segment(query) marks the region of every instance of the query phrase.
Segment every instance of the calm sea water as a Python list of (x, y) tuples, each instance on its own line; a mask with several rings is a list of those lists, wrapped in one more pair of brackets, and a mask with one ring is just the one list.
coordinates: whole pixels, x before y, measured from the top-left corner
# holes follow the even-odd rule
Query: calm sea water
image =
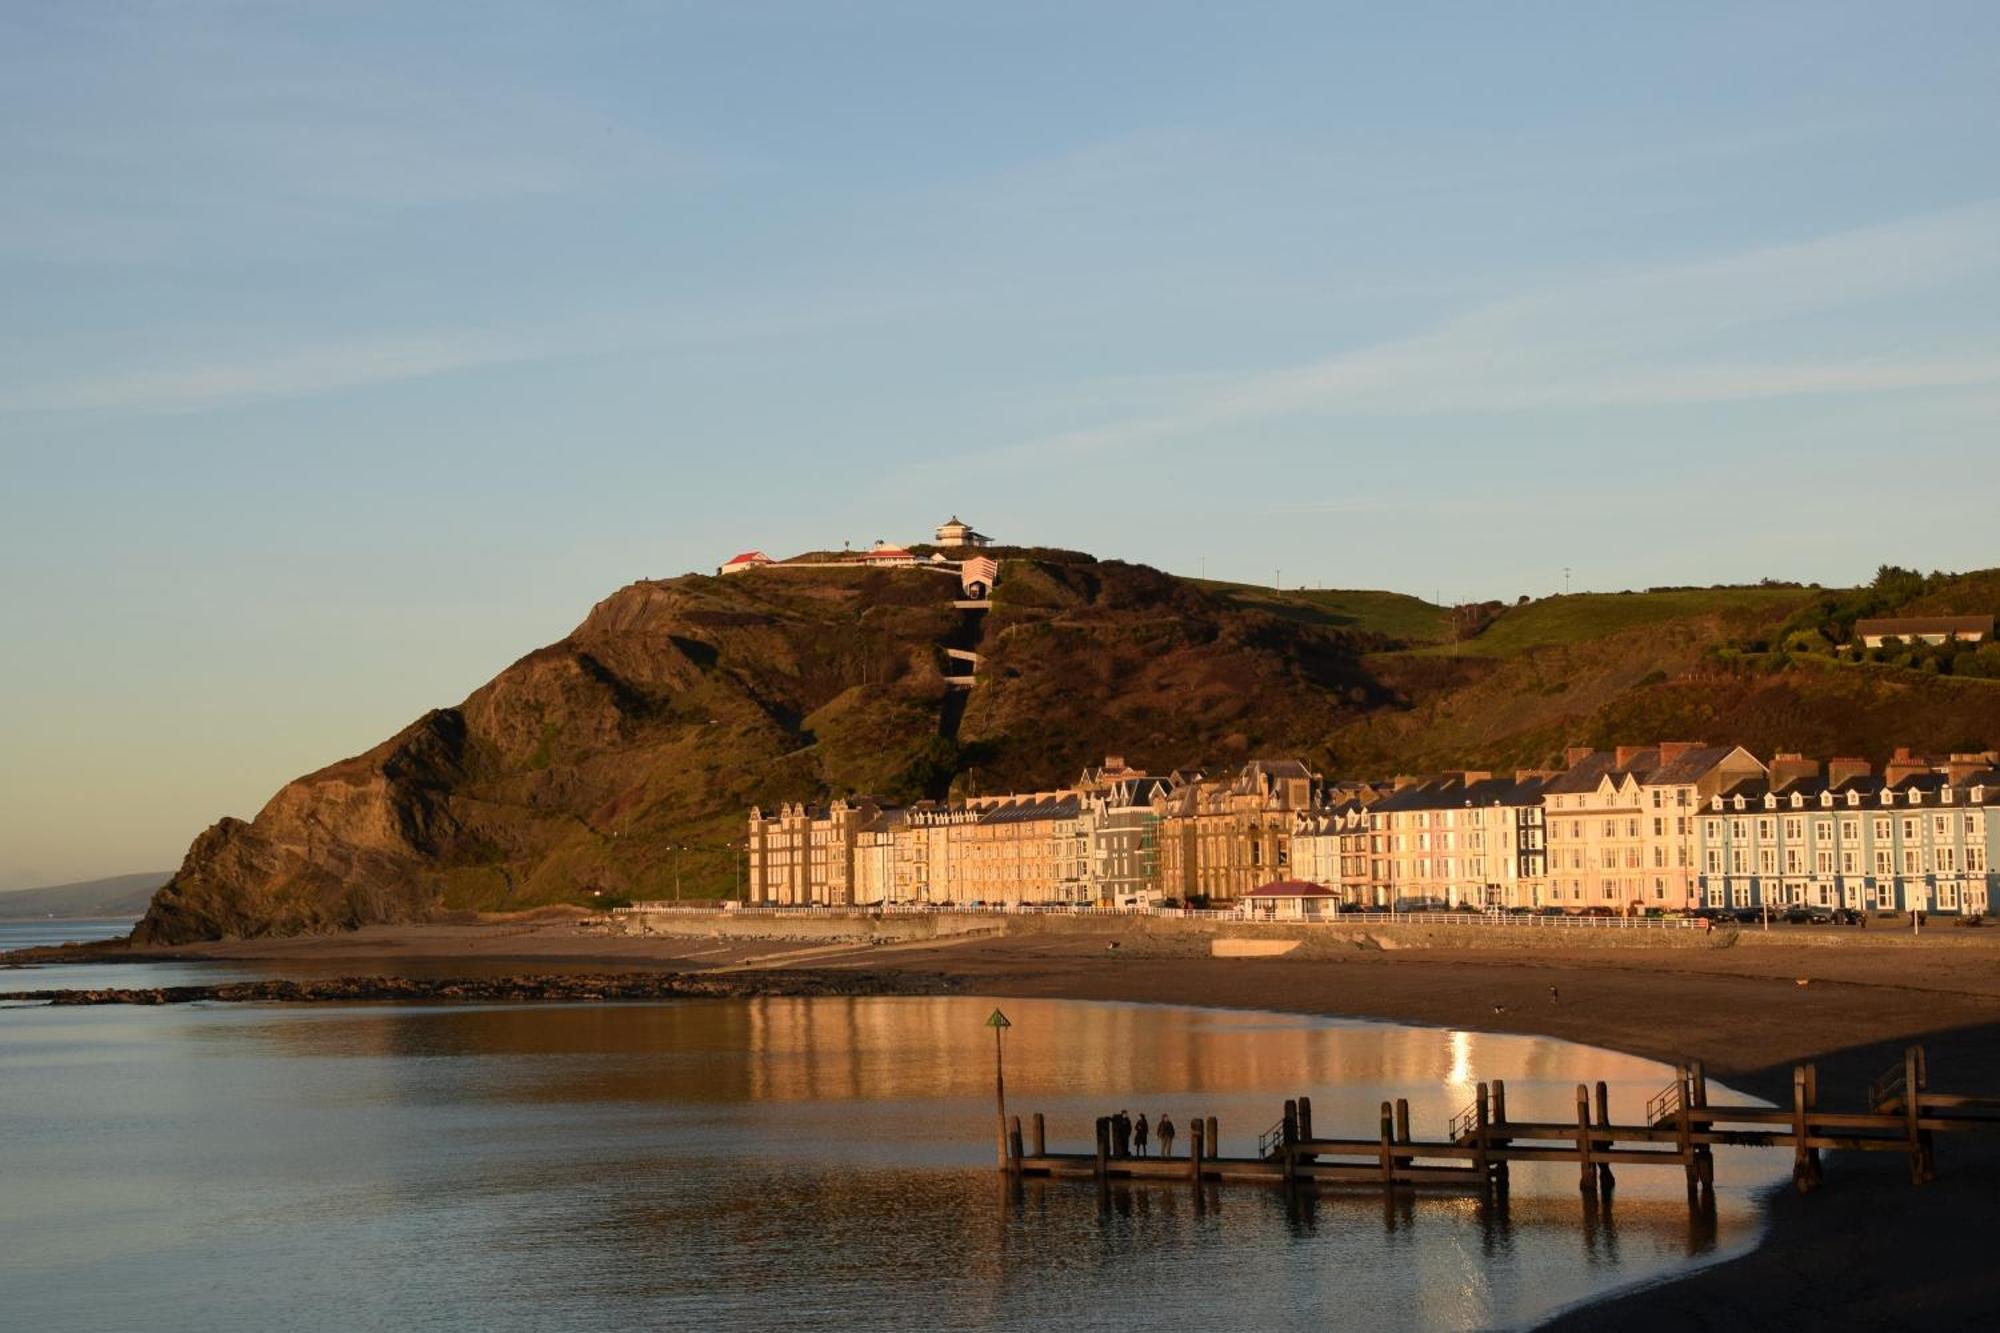
[[(1715, 1230), (1690, 1225), (1677, 1173), (1624, 1170), (1612, 1210), (1586, 1222), (1571, 1168), (1519, 1169), (1504, 1222), (1462, 1197), (1328, 1197), (1291, 1214), (1274, 1191), (1154, 1186), (1114, 1190), (1107, 1209), (1089, 1184), (1028, 1183), (1014, 1196), (993, 1173), (990, 1001), (963, 997), (712, 1001), (623, 1006), (0, 1008), (0, 1285), (7, 1327), (38, 1330), (493, 1329), (1369, 1329), (1509, 1326), (1752, 1242), (1758, 1225), (1750, 1193), (1783, 1167), (1767, 1154), (1722, 1154)], [(1082, 1147), (1092, 1117), (1115, 1109), (1219, 1116), (1227, 1149), (1247, 1152), (1290, 1094), (1311, 1093), (1320, 1132), (1371, 1133), (1381, 1098), (1409, 1095), (1418, 1131), (1435, 1136), (1481, 1078), (1506, 1077), (1515, 1115), (1568, 1113), (1576, 1081), (1608, 1080), (1616, 1106), (1634, 1109), (1668, 1077), (1652, 1063), (1548, 1040), (1156, 1006), (1003, 1000), (1015, 1025), (1007, 1037), (1010, 1110), (1047, 1112), (1054, 1146)]]
[[(35, 918), (0, 920), (0, 954), (17, 949), (103, 940), (128, 934), (138, 918), (118, 918), (68, 919)], [(9, 972), (0, 969), (0, 987), (5, 987)]]

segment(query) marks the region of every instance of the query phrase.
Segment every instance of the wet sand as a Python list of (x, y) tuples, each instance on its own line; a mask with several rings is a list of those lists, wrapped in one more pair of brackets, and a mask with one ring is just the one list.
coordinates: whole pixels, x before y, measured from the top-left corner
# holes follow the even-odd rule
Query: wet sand
[[(1927, 1044), (1934, 1089), (2000, 1094), (2000, 932), (1938, 931), (1934, 943), (1777, 932), (1742, 948), (1595, 947), (1508, 931), (1511, 947), (1352, 949), (1270, 959), (1208, 958), (1206, 941), (1112, 927), (882, 944), (608, 935), (570, 919), (485, 925), (378, 928), (339, 937), (184, 946), (155, 956), (269, 961), (279, 973), (294, 968), (390, 972), (401, 964), (683, 969), (754, 974), (793, 969), (834, 970), (903, 990), (921, 975), (967, 993), (1203, 1005), (1376, 1018), (1479, 1030), (1542, 1034), (1666, 1060), (1701, 1059), (1715, 1079), (1774, 1101), (1789, 1100), (1794, 1061), (1817, 1060), (1823, 1106), (1858, 1106), (1865, 1087), (1915, 1039)], [(1940, 1135), (1937, 1182), (1916, 1189), (1899, 1155), (1829, 1153), (1824, 1187), (1804, 1198), (1786, 1190), (1771, 1200), (1771, 1234), (1757, 1251), (1675, 1281), (1575, 1311), (1556, 1322), (1563, 1328), (1946, 1328), (1988, 1326), (2000, 1292), (2000, 1272), (1991, 1261), (1990, 1229), (2000, 1216), (2000, 1136)], [(43, 988), (58, 980), (47, 970), (17, 988), (0, 972), (0, 989)]]

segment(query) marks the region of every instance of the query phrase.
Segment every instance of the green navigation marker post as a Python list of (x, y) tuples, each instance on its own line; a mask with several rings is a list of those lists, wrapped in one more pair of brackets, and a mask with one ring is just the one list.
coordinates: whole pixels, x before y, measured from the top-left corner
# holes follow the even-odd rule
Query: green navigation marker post
[(1004, 1030), (1011, 1026), (1011, 1022), (997, 1006), (985, 1023), (994, 1031), (996, 1059), (996, 1100), (998, 1135), (997, 1139), (999, 1168), (1004, 1171), (1009, 1169), (1007, 1122), (1005, 1107), (1003, 1050), (1002, 1043)]

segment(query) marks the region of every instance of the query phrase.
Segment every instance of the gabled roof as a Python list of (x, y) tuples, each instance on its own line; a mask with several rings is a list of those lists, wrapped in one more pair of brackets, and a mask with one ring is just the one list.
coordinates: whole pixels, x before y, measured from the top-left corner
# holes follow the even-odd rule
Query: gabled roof
[(771, 558), (759, 550), (751, 550), (734, 555), (724, 565), (733, 565), (751, 563), (774, 563)]
[(1693, 785), (1735, 751), (1735, 746), (1701, 746), (1682, 753), (1641, 776), (1642, 785)]
[(1548, 782), (1544, 790), (1548, 795), (1571, 794), (1584, 794), (1596, 791), (1604, 777), (1615, 770), (1616, 755), (1610, 751), (1594, 751)]

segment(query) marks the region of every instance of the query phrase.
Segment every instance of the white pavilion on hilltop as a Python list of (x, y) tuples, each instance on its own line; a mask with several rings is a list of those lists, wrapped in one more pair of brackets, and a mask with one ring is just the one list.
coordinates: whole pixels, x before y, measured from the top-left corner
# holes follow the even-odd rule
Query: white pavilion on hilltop
[(941, 547), (956, 548), (985, 547), (992, 541), (987, 535), (978, 532), (954, 515), (949, 521), (938, 526), (935, 531), (936, 544)]

